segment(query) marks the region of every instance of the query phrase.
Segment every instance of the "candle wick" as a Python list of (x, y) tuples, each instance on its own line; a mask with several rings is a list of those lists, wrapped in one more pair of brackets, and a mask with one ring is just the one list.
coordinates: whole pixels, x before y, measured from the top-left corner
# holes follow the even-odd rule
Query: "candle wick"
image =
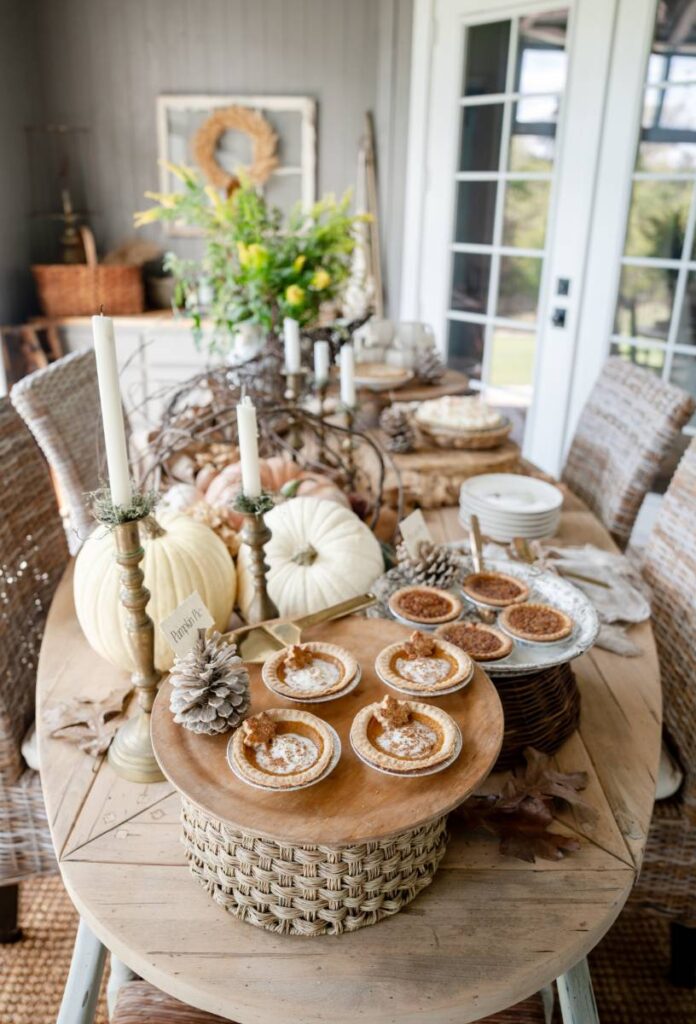
[(104, 303), (100, 304), (100, 316), (103, 316), (104, 314), (104, 308), (103, 304)]

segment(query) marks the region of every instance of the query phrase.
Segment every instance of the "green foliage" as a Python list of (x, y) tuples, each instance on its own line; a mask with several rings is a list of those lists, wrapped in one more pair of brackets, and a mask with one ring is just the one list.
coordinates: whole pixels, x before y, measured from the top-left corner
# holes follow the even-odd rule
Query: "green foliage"
[(211, 186), (205, 186), (199, 174), (187, 168), (168, 165), (184, 187), (175, 193), (145, 193), (158, 204), (134, 216), (137, 227), (154, 221), (182, 223), (204, 231), (205, 249), (202, 261), (183, 261), (169, 253), (166, 264), (176, 278), (176, 301), (180, 306), (186, 302), (199, 329), (202, 311), (197, 307), (195, 293), (200, 280), (206, 280), (214, 296), (207, 312), (214, 324), (216, 338), (229, 339), (240, 322), (256, 323), (269, 333), (280, 333), (283, 318), (289, 315), (305, 326), (316, 320), (321, 304), (338, 296), (349, 274), (357, 218), (349, 213), (350, 194), (338, 201), (332, 196), (325, 197), (306, 212), (297, 204), (284, 225), (282, 212), (270, 205), (246, 180), (229, 198), (224, 198)]

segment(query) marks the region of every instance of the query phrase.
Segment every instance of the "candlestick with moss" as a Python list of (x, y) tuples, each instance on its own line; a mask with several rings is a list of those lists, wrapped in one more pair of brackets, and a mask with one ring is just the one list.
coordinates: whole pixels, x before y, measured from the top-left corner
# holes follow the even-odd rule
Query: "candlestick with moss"
[(264, 520), (264, 514), (274, 506), (274, 500), (270, 494), (263, 492), (253, 498), (240, 493), (235, 502), (234, 509), (245, 517), (241, 533), (242, 542), (248, 545), (251, 553), (251, 571), (254, 582), (254, 595), (246, 614), (247, 622), (252, 624), (278, 618), (279, 610), (269, 595), (267, 585), (267, 574), (270, 568), (265, 559), (264, 549), (272, 535)]

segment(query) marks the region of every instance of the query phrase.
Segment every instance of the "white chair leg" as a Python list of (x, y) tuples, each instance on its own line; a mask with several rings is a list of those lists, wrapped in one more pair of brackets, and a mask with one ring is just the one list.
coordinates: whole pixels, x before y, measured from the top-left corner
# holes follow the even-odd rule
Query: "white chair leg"
[(111, 953), (110, 962), (110, 970), (106, 993), (109, 1020), (112, 1017), (120, 988), (127, 982), (136, 978), (137, 976), (129, 967)]
[(93, 934), (84, 922), (80, 919), (68, 976), (56, 1024), (93, 1024), (106, 955), (106, 949)]
[(555, 991), (554, 990), (553, 984), (543, 987), (540, 991), (544, 1012), (545, 1024), (552, 1024), (555, 1002)]
[(592, 985), (587, 959), (585, 958), (556, 980), (562, 1016), (564, 1024), (599, 1024), (599, 1018)]

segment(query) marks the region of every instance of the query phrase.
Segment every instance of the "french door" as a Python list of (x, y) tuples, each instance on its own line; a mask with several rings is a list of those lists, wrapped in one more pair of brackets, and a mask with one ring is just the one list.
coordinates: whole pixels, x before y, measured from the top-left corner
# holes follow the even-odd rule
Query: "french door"
[(429, 321), (448, 363), (469, 373), (473, 387), (492, 392), (497, 400), (526, 407), (525, 453), (549, 471), (559, 470), (567, 431), (601, 135), (616, 10), (616, 0), (557, 0), (545, 3), (504, 0), (415, 0), (405, 242), (401, 317)]

